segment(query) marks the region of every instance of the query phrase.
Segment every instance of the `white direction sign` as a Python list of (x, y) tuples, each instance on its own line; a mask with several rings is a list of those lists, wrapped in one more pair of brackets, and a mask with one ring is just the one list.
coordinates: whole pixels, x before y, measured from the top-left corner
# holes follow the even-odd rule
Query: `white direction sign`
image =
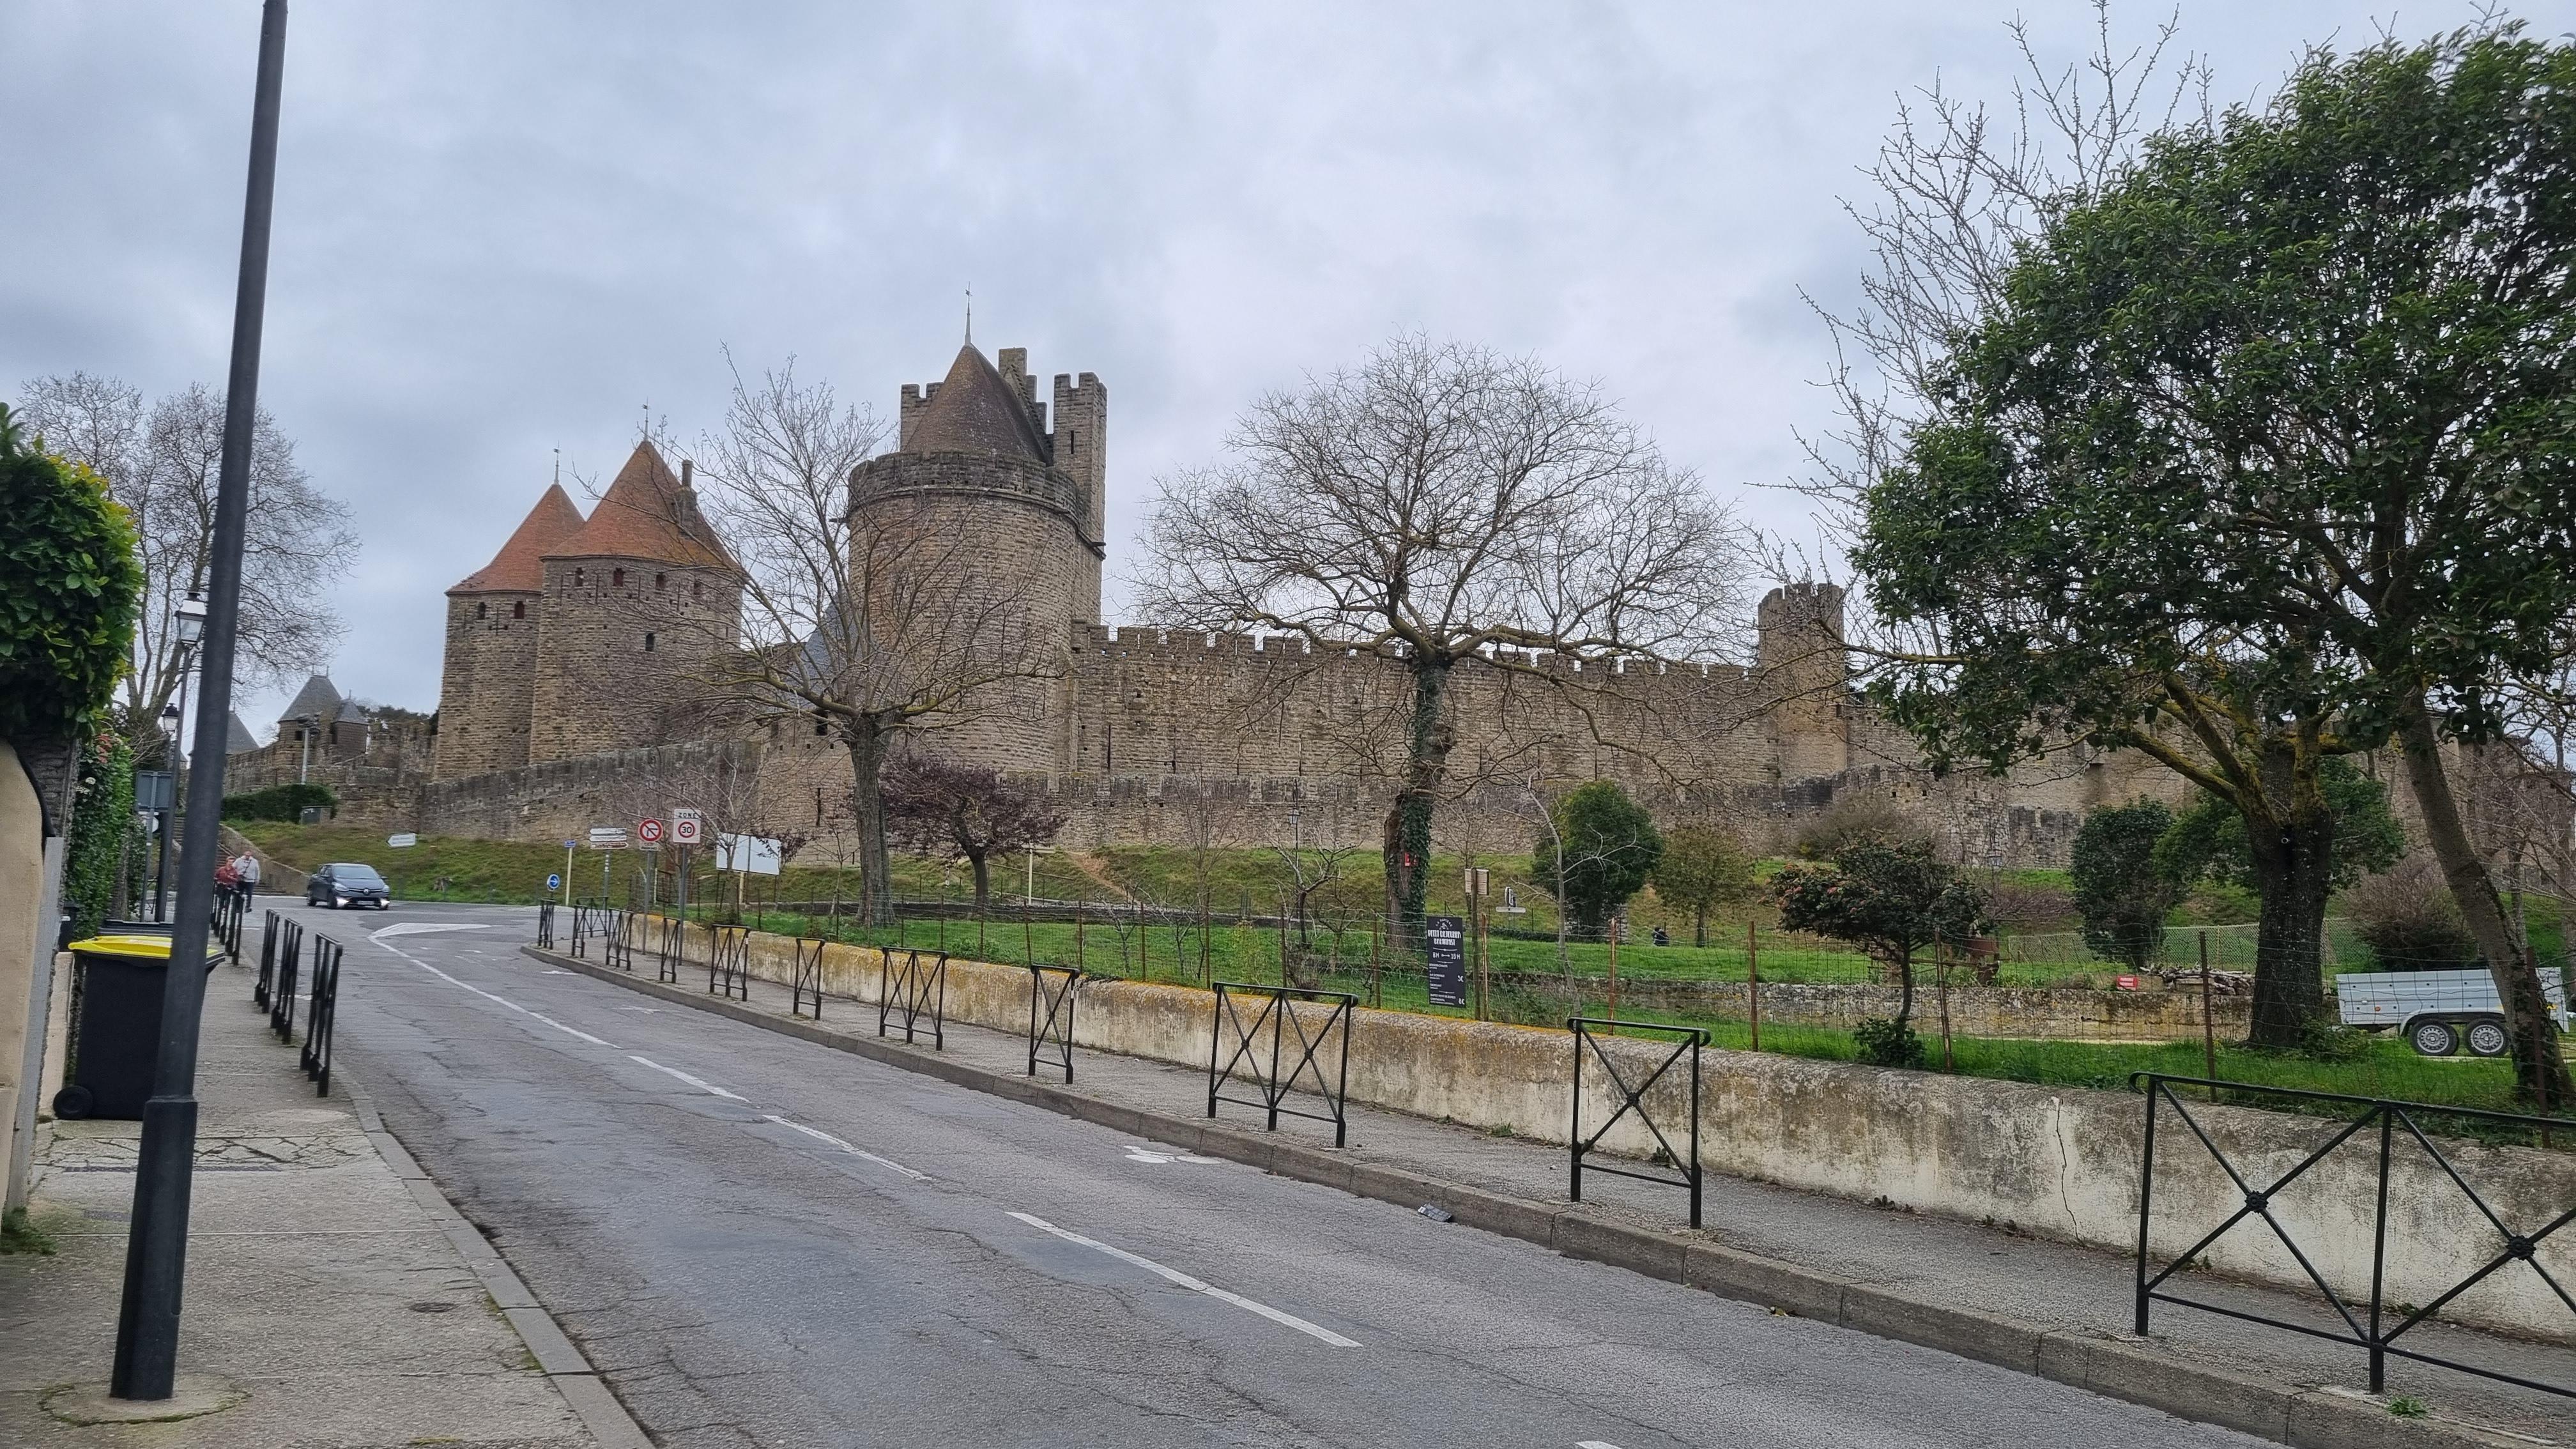
[(691, 809), (675, 808), (672, 812), (671, 840), (674, 844), (686, 846), (700, 844), (702, 840), (702, 827), (700, 813)]
[(389, 835), (386, 842), (389, 848), (408, 848), (418, 845), (417, 833), (403, 832)]
[(664, 825), (659, 819), (645, 819), (638, 822), (636, 830), (637, 838), (647, 846), (657, 845), (662, 841), (664, 834)]
[(624, 827), (594, 826), (588, 830), (588, 843), (593, 850), (610, 850), (626, 848), (628, 842), (628, 833)]
[(723, 834), (718, 837), (717, 869), (721, 871), (734, 871), (775, 876), (779, 874), (782, 851), (780, 841), (746, 834)]

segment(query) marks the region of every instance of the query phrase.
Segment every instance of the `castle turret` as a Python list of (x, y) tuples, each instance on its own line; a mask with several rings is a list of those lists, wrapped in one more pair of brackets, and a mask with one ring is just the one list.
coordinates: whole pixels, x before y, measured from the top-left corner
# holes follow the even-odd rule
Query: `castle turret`
[(448, 590), (446, 644), (433, 778), (456, 778), (526, 765), (537, 666), (537, 640), (544, 605), (544, 551), (580, 531), (585, 520), (559, 484), (548, 490), (487, 565)]
[(673, 717), (675, 707), (704, 697), (697, 681), (708, 661), (740, 646), (740, 570), (704, 518), (687, 478), (676, 476), (648, 441), (639, 444), (581, 528), (542, 551), (542, 615), (537, 633), (527, 759), (534, 764), (704, 734), (707, 721)]
[[(850, 477), (854, 590), (868, 590), (871, 552), (899, 562), (956, 539), (973, 545), (962, 564), (989, 617), (980, 624), (991, 636), (984, 647), (1019, 653), (1052, 651), (1059, 665), (1076, 626), (1099, 620), (1105, 480), (1105, 389), (1088, 373), (1077, 388), (1055, 379), (1055, 430), (1050, 434), (1023, 349), (1003, 349), (998, 367), (970, 344), (961, 348), (942, 382), (901, 389), (898, 450), (861, 464)], [(1063, 708), (1059, 678), (1004, 679), (981, 689), (955, 727), (939, 732), (942, 752), (1001, 769), (1056, 769)]]
[(1772, 590), (1758, 605), (1757, 681), (1775, 702), (1769, 711), (1779, 778), (1784, 782), (1838, 774), (1849, 766), (1849, 678), (1843, 619), (1844, 590), (1826, 583), (1796, 583)]

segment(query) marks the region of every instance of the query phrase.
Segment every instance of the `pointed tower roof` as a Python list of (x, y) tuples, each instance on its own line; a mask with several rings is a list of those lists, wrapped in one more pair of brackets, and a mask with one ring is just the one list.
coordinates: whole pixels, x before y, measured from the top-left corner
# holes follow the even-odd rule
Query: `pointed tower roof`
[(946, 377), (922, 408), (907, 451), (917, 453), (940, 452), (1001, 453), (1045, 463), (1046, 449), (1026, 405), (983, 354), (970, 344), (962, 347)]
[(542, 551), (545, 558), (605, 557), (643, 560), (738, 571), (697, 506), (693, 490), (684, 487), (649, 441), (640, 443), (578, 531)]
[(228, 756), (257, 750), (260, 746), (258, 739), (237, 711), (229, 713), (226, 752)]
[(312, 674), (279, 716), (280, 723), (286, 723), (309, 717), (321, 723), (336, 721), (343, 698), (326, 675), (317, 672)]
[(582, 514), (558, 483), (549, 488), (487, 565), (451, 588), (449, 594), (514, 591), (535, 593), (544, 590), (542, 556), (554, 545), (578, 532), (584, 524)]

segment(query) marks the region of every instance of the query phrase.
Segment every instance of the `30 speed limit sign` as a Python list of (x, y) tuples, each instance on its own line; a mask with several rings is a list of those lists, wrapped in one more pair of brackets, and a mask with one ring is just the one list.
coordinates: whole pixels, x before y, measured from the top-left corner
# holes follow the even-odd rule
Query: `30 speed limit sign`
[(672, 840), (674, 844), (684, 846), (695, 845), (701, 843), (701, 820), (698, 811), (687, 809), (675, 809), (672, 813)]
[(638, 822), (636, 833), (637, 839), (644, 844), (658, 844), (663, 838), (663, 823), (656, 819), (645, 819)]

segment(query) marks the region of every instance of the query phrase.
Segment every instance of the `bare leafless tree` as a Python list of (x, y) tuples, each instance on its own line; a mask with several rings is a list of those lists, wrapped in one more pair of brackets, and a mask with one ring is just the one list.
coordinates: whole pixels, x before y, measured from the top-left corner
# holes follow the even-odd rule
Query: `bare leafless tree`
[(999, 574), (935, 499), (853, 497), (852, 471), (882, 445), (886, 430), (867, 408), (840, 404), (829, 383), (799, 381), (792, 360), (753, 383), (736, 368), (724, 427), (703, 441), (696, 518), (674, 517), (674, 527), (710, 529), (740, 566), (742, 637), (716, 652), (701, 672), (710, 697), (728, 703), (745, 724), (810, 725), (833, 735), (850, 753), (863, 923), (890, 920), (892, 903), (881, 774), (897, 736), (969, 725), (1000, 704), (995, 687), (1059, 672), (1065, 640), (1035, 637), (1015, 581)]
[(1458, 737), (1447, 693), (1460, 668), (1500, 670), (1563, 687), (1575, 673), (1546, 667), (1527, 651), (1595, 658), (1711, 658), (1739, 614), (1748, 553), (1735, 519), (1688, 471), (1677, 468), (1592, 385), (1573, 382), (1532, 360), (1411, 335), (1394, 338), (1356, 367), (1259, 400), (1236, 422), (1225, 463), (1164, 477), (1149, 525), (1140, 600), (1153, 619), (1183, 628), (1278, 631), (1325, 651), (1352, 651), (1398, 662), (1409, 682), (1402, 771), (1383, 830), (1389, 918), (1419, 931), (1435, 815)]
[[(161, 709), (172, 701), (190, 663), (173, 627), (177, 604), (207, 584), (225, 414), (223, 394), (195, 384), (146, 408), (140, 391), (119, 380), (77, 373), (34, 379), (21, 388), (23, 423), (49, 449), (97, 471), (136, 521), (147, 586), (119, 704), (123, 732), (141, 748), (152, 745)], [(237, 680), (254, 688), (297, 676), (326, 662), (343, 629), (325, 603), (331, 590), (355, 563), (360, 543), (344, 506), (319, 490), (296, 462), (292, 443), (263, 408), (253, 435), (238, 634)]]

